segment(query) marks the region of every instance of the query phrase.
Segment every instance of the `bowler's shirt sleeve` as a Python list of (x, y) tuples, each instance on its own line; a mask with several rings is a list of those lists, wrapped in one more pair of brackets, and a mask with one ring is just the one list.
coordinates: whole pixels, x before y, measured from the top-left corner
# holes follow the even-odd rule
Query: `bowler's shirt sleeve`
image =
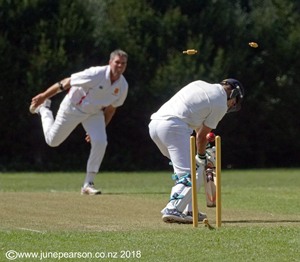
[(82, 89), (87, 89), (95, 87), (99, 82), (99, 77), (105, 77), (106, 66), (102, 66), (104, 67), (91, 67), (80, 72), (72, 74), (71, 77), (71, 86), (78, 86), (84, 88)]

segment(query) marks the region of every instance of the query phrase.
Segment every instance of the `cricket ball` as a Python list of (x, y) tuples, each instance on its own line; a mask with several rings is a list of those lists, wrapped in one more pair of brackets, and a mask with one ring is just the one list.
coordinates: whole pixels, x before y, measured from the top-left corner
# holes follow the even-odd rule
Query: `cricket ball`
[(210, 142), (214, 142), (216, 135), (215, 134), (211, 132), (212, 133), (208, 133), (206, 136), (206, 139)]

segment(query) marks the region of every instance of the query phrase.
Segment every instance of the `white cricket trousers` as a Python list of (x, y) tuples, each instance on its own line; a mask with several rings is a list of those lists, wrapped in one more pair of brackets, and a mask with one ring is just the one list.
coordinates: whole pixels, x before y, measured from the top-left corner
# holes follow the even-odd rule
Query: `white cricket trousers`
[(62, 102), (58, 111), (55, 121), (54, 120), (52, 111), (48, 108), (42, 107), (40, 111), (43, 129), (44, 134), (46, 142), (49, 146), (54, 147), (59, 146), (70, 134), (76, 127), (80, 122), (87, 133), (88, 133), (91, 139), (91, 149), (89, 157), (87, 164), (87, 172), (93, 172), (97, 173), (99, 169), (104, 156), (107, 145), (107, 138), (105, 124), (104, 112), (101, 110), (95, 114), (90, 114), (84, 113), (76, 108), (76, 106), (72, 105), (67, 95)]
[(178, 175), (179, 177), (188, 173), (191, 173), (190, 164), (190, 136), (193, 131), (187, 124), (179, 120), (174, 118), (175, 119), (163, 120), (152, 120), (149, 125), (149, 132), (152, 139), (155, 143), (163, 155), (170, 159), (172, 162), (174, 170), (174, 173)]
[[(187, 173), (191, 174), (190, 145), (190, 137), (193, 131), (187, 124), (179, 120), (174, 118), (175, 119), (161, 120), (152, 120), (149, 125), (149, 132), (152, 139), (155, 143), (163, 155), (170, 159), (172, 161), (174, 172), (178, 177), (180, 177), (187, 174)], [(176, 185), (172, 188), (170, 197), (172, 197), (174, 193), (181, 194), (185, 187), (183, 184), (174, 184)], [(183, 212), (192, 211), (192, 201), (186, 207)]]

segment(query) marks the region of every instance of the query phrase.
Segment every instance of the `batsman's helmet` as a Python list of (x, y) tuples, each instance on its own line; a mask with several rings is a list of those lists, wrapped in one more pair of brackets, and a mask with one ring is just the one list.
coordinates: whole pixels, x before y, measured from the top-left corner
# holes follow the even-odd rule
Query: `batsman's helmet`
[(228, 100), (234, 98), (236, 98), (236, 104), (230, 108), (228, 109), (227, 113), (231, 112), (235, 112), (240, 110), (241, 108), (241, 103), (243, 99), (244, 95), (244, 89), (242, 85), (238, 80), (230, 78), (224, 80), (219, 84), (224, 85), (229, 85), (233, 88), (232, 89), (230, 96), (229, 95)]

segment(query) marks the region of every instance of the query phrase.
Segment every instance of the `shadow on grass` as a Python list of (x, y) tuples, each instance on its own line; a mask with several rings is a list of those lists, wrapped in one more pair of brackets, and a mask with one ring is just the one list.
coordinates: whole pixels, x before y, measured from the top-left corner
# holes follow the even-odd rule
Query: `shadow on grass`
[(237, 220), (235, 221), (222, 221), (222, 223), (234, 224), (235, 223), (300, 223), (300, 220)]
[(112, 193), (108, 192), (104, 193), (102, 191), (102, 195), (124, 195), (139, 194), (149, 194), (153, 195), (160, 194), (170, 194), (170, 192), (119, 192), (115, 193), (117, 192)]

